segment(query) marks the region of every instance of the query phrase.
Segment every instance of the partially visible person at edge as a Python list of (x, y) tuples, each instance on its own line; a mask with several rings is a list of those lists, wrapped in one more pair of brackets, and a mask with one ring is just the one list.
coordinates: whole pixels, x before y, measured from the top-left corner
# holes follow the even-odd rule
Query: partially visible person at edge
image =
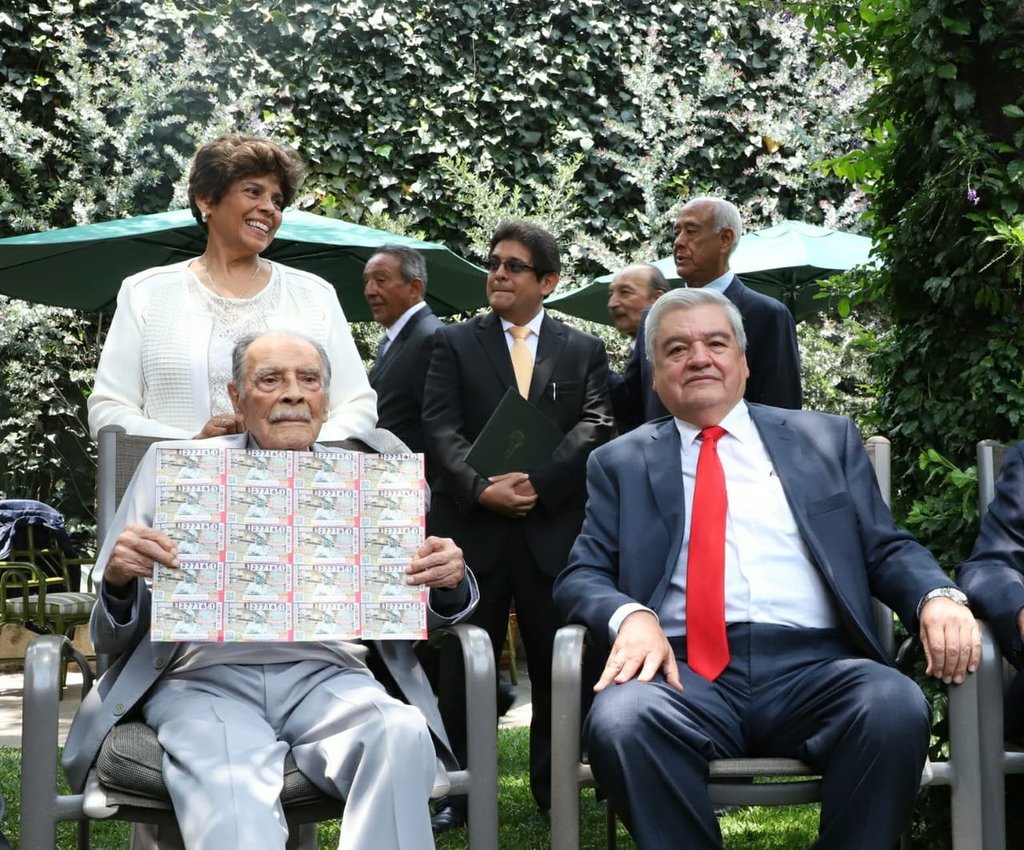
[(229, 133), (202, 145), (194, 157), (187, 185), (190, 208), (207, 236), (206, 250), (198, 257), (139, 272), (123, 282), (97, 370), (94, 389), (88, 401), (89, 427), (94, 437), (104, 425), (121, 425), (130, 433), (169, 438), (203, 438), (241, 433), (242, 425), (225, 390), (231, 378), (231, 352), (237, 340), (248, 334), (269, 329), (300, 330), (324, 346), (336, 368), (329, 391), (332, 405), (320, 436), (325, 440), (341, 439), (371, 429), (376, 423), (376, 396), (369, 383), (333, 286), (316, 276), (260, 257), (270, 245), (282, 221), (282, 212), (296, 196), (305, 172), (296, 152), (265, 139)]
[(666, 279), (656, 266), (644, 263), (628, 265), (616, 273), (609, 286), (608, 311), (617, 330), (631, 339), (631, 347), (635, 342), (644, 313), (657, 299), (669, 289)]

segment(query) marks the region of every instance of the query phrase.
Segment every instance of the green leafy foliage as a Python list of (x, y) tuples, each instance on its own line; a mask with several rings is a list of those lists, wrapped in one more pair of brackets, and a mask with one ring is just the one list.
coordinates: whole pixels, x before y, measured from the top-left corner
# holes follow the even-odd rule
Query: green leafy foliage
[(85, 428), (85, 388), (91, 386), (93, 373), (92, 351), (96, 332), (95, 321), (68, 310), (24, 304), (0, 297), (0, 441), (0, 493), (5, 498), (27, 498), (49, 503), (66, 515), (72, 532), (81, 532), (80, 541), (86, 549), (91, 547), (88, 532), (94, 527), (93, 506), (95, 447)]
[[(692, 7), (594, 0), (555, 9), (526, 2), (427, 7), (410, 1), (377, 8), (359, 3), (275, 4), (256, 0), (108, 2), (81, 0), (45, 7), (26, 0), (11, 0), (0, 19), (0, 125), (5, 143), (0, 166), (0, 233), (44, 228), (163, 209), (183, 204), (181, 175), (197, 142), (229, 127), (260, 132), (299, 144), (313, 172), (299, 204), (367, 223), (381, 218), (427, 238), (443, 239), (465, 253), (478, 253), (500, 212), (543, 218), (569, 248), (563, 287), (578, 286), (598, 271), (666, 251), (670, 232), (666, 219), (678, 201), (697, 191), (725, 191), (742, 205), (752, 224), (790, 215), (816, 220), (850, 206), (848, 191), (836, 177), (812, 169), (812, 164), (856, 145), (855, 109), (867, 93), (864, 75), (818, 56), (800, 21), (791, 15), (724, 0)], [(355, 334), (365, 355), (372, 348), (373, 327)], [(623, 341), (602, 329), (615, 356)], [(62, 328), (68, 317), (54, 313), (46, 318)]]

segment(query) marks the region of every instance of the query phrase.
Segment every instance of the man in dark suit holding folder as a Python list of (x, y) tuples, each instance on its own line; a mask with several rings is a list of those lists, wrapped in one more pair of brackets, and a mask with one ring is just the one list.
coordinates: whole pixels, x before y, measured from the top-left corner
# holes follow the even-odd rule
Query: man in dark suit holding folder
[[(500, 224), (490, 242), (487, 285), (490, 312), (437, 332), (424, 397), (424, 426), (436, 476), (428, 522), (431, 533), (457, 538), (478, 579), (482, 598), (471, 621), (488, 630), (497, 660), (505, 643), (508, 609), (513, 598), (530, 671), (533, 706), (531, 729), (531, 789), (541, 810), (550, 808), (550, 679), (553, 636), (559, 624), (550, 595), (554, 579), (565, 566), (570, 549), (581, 527), (586, 498), (585, 469), (589, 452), (611, 438), (613, 423), (607, 389), (608, 365), (602, 341), (546, 316), (542, 302), (558, 284), (561, 258), (553, 235), (532, 222), (512, 221)], [(554, 423), (564, 436), (546, 459), (529, 468), (486, 476), (468, 463), (466, 455), (511, 386)]]

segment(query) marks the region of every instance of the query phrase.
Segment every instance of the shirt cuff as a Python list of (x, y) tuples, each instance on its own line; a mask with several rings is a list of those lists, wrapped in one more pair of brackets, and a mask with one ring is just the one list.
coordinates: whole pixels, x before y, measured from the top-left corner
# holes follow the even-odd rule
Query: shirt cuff
[(613, 614), (609, 622), (609, 641), (613, 643), (617, 637), (617, 635), (623, 621), (631, 614), (637, 611), (645, 611), (653, 615), (660, 622), (656, 612), (639, 603), (633, 602), (621, 605)]

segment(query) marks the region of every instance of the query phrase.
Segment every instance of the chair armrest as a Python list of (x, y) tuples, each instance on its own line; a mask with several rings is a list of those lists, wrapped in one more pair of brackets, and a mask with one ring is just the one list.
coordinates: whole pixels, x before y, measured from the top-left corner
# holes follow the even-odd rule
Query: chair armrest
[(450, 772), (451, 793), (469, 794), (468, 823), (472, 846), (484, 850), (498, 850), (498, 758), (496, 724), (497, 710), (496, 703), (497, 683), (493, 649), (486, 631), (478, 626), (462, 623), (439, 630), (443, 634), (450, 634), (458, 639), (461, 651), (465, 678), (467, 764), (465, 770)]
[(21, 826), (22, 847), (42, 847), (53, 843), (52, 820), (76, 817), (81, 807), (81, 795), (57, 796), (57, 781), (59, 718), (61, 683), (61, 665), (65, 646), (70, 647), (68, 639), (62, 635), (43, 635), (31, 641), (26, 652), (25, 663), (22, 721), (21, 800), (33, 802), (22, 807)]
[(571, 763), (574, 776), (581, 757), (580, 731), (581, 727), (581, 688), (583, 652), (586, 630), (583, 626), (571, 625), (560, 628), (556, 634), (553, 647), (552, 692), (552, 740), (559, 742), (552, 754), (554, 760), (556, 750), (564, 759), (566, 769)]
[(559, 628), (554, 639), (552, 666), (551, 838), (551, 850), (566, 850), (579, 848), (580, 784), (593, 784), (589, 766), (581, 764), (582, 666), (586, 629), (578, 624)]
[[(492, 646), (485, 630), (475, 625), (462, 623), (437, 630), (434, 634), (450, 635), (458, 640), (462, 658), (465, 680), (467, 751), (467, 766), (470, 784), (491, 783), (483, 787), (497, 787), (497, 740), (495, 732), (496, 704), (496, 675)], [(453, 774), (454, 794), (458, 789), (458, 781)]]
[(982, 636), (982, 657), (976, 674), (977, 682), (977, 708), (980, 733), (980, 749), (982, 765), (981, 794), (987, 809), (991, 801), (1002, 801), (1004, 794), (1004, 780), (1002, 764), (1005, 749), (1004, 730), (1004, 660), (990, 627), (984, 620), (978, 620)]

